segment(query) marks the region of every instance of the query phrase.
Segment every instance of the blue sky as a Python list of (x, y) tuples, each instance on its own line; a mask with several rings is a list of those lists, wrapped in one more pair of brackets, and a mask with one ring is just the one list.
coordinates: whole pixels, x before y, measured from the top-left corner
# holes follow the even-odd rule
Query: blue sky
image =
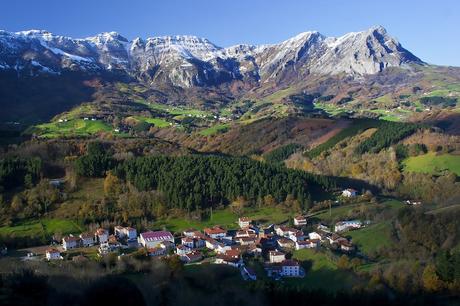
[(384, 0), (380, 1), (362, 0), (277, 0), (139, 0), (77, 0), (73, 1), (57, 0), (16, 0), (3, 2), (0, 12), (0, 29), (11, 31), (31, 29), (45, 29), (54, 33), (76, 37), (85, 37), (106, 31), (116, 31), (128, 38), (180, 34), (190, 34), (208, 38), (216, 44), (222, 46), (227, 46), (239, 43), (261, 44), (278, 42), (304, 31), (317, 30), (327, 36), (340, 36), (347, 32), (363, 30), (374, 25), (382, 25), (408, 49), (427, 62), (436, 64), (460, 66), (460, 0)]

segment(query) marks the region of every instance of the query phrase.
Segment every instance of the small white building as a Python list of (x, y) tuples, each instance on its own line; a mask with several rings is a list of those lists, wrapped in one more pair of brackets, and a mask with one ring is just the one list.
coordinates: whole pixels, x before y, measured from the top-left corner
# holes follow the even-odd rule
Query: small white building
[(242, 228), (248, 228), (250, 225), (252, 221), (250, 218), (246, 217), (241, 217), (238, 219), (238, 223), (241, 229)]
[(74, 235), (68, 235), (70, 236), (65, 236), (62, 240), (62, 245), (64, 250), (66, 250), (73, 249), (78, 247), (78, 238), (73, 236)]
[(297, 216), (293, 218), (294, 222), (294, 225), (299, 227), (304, 226), (307, 224), (307, 220), (306, 217), (302, 216)]
[(353, 197), (357, 196), (358, 192), (355, 189), (349, 188), (342, 191), (342, 196), (347, 197)]
[(286, 258), (285, 259), (285, 254), (281, 252), (277, 251), (269, 251), (269, 259), (270, 263), (278, 263), (283, 262)]
[(121, 239), (125, 238), (130, 241), (136, 240), (137, 238), (137, 231), (135, 228), (129, 227), (115, 226), (114, 230), (114, 234), (119, 238)]
[(296, 250), (304, 249), (307, 248), (311, 249), (314, 248), (318, 248), (320, 244), (320, 240), (306, 240), (304, 241), (297, 241), (295, 246)]
[(48, 248), (45, 253), (46, 259), (50, 261), (51, 260), (57, 260), (62, 259), (60, 252), (60, 251), (54, 248)]

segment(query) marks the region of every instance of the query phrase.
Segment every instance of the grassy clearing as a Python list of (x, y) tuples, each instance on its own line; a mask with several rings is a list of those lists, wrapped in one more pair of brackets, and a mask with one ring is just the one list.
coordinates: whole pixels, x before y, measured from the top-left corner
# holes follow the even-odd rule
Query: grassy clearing
[(83, 230), (76, 222), (71, 220), (53, 219), (44, 219), (40, 220), (28, 221), (18, 224), (10, 226), (0, 227), (0, 236), (6, 236), (18, 238), (24, 238), (40, 236), (44, 235), (46, 236), (50, 236), (57, 232), (64, 234), (75, 233), (79, 233)]
[(453, 172), (457, 175), (460, 175), (460, 156), (447, 154), (437, 155), (433, 152), (429, 152), (429, 153), (422, 155), (408, 158), (403, 161), (404, 170), (410, 172), (417, 172), (435, 174), (440, 174), (445, 171), (449, 171)]
[(228, 124), (218, 124), (211, 127), (200, 131), (199, 134), (203, 136), (210, 136), (219, 133), (223, 133), (227, 131), (229, 129), (230, 125)]
[[(178, 232), (188, 228), (202, 229), (209, 226), (220, 225), (228, 229), (235, 229), (238, 227), (237, 222), (239, 216), (228, 209), (215, 210), (210, 219), (201, 221), (190, 220), (185, 218), (172, 218), (163, 220), (159, 220), (155, 225), (159, 228), (164, 227), (171, 231)], [(294, 214), (278, 207), (264, 207), (266, 208), (254, 209), (248, 209), (242, 214), (251, 218), (255, 221), (267, 224), (272, 223), (280, 223), (289, 219)]]
[(49, 138), (53, 138), (67, 136), (86, 136), (98, 133), (99, 132), (108, 132), (112, 130), (110, 126), (104, 122), (99, 120), (90, 120), (77, 119), (73, 120), (70, 120), (66, 122), (54, 122), (38, 125), (34, 128), (34, 132), (43, 137)]
[(302, 279), (286, 279), (285, 282), (294, 286), (299, 286), (311, 289), (322, 289), (331, 292), (342, 290), (350, 290), (354, 284), (358, 281), (350, 272), (339, 270), (334, 262), (323, 253), (308, 249), (295, 250), (292, 257), (303, 262), (307, 261), (311, 263), (311, 268), (306, 272), (306, 276)]
[(171, 124), (167, 121), (165, 119), (159, 118), (151, 118), (139, 116), (134, 116), (129, 118), (134, 118), (136, 121), (141, 122), (146, 122), (152, 124), (156, 127), (160, 128), (169, 127)]
[(391, 223), (387, 221), (375, 224), (373, 224), (365, 228), (348, 232), (345, 236), (350, 236), (353, 240), (353, 241), (363, 253), (369, 254), (370, 252), (374, 252), (381, 248), (386, 247), (390, 247), (394, 244), (391, 239)]

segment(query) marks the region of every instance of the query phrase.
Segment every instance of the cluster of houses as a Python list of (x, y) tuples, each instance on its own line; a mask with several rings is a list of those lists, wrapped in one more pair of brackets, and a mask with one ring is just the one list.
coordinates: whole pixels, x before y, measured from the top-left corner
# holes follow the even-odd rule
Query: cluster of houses
[[(334, 246), (336, 250), (348, 253), (354, 251), (354, 246), (347, 238), (343, 237), (338, 233), (362, 227), (362, 222), (357, 220), (337, 222), (333, 233), (324, 225), (318, 225), (315, 231), (307, 233), (301, 230), (307, 223), (307, 218), (303, 216), (296, 216), (293, 220), (293, 227), (281, 225), (270, 225), (266, 227), (255, 226), (250, 218), (242, 217), (238, 219), (239, 229), (229, 231), (220, 226), (206, 228), (201, 231), (194, 229), (188, 229), (175, 236), (167, 230), (142, 232), (138, 235), (136, 229), (129, 227), (115, 226), (111, 235), (107, 229), (99, 228), (93, 233), (83, 233), (78, 236), (68, 235), (62, 239), (62, 249), (68, 250), (80, 247), (89, 247), (98, 245), (100, 254), (112, 252), (120, 248), (145, 248), (148, 255), (157, 257), (175, 254), (185, 263), (196, 263), (206, 258), (216, 264), (224, 264), (239, 268), (243, 278), (250, 280), (255, 280), (256, 276), (253, 270), (244, 264), (243, 255), (264, 258), (264, 268), (268, 276), (277, 279), (283, 277), (303, 277), (305, 273), (299, 262), (289, 257), (290, 251), (304, 249), (317, 249), (322, 245), (329, 247)], [(51, 248), (46, 251), (46, 260), (63, 259), (57, 248)]]

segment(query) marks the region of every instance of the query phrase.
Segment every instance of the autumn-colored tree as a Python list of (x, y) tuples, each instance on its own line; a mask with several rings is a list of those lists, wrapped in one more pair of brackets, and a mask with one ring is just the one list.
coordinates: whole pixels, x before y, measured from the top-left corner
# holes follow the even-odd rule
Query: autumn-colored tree
[(423, 285), (426, 290), (430, 292), (435, 292), (440, 291), (443, 287), (443, 283), (439, 276), (437, 275), (435, 266), (430, 264), (425, 268), (423, 273), (422, 278)]
[(111, 198), (115, 197), (121, 193), (122, 189), (122, 184), (119, 178), (111, 173), (112, 172), (109, 172), (104, 180), (104, 192), (107, 197), (111, 197)]
[(337, 267), (340, 269), (348, 269), (350, 265), (350, 262), (348, 256), (344, 255), (342, 255), (337, 262)]

